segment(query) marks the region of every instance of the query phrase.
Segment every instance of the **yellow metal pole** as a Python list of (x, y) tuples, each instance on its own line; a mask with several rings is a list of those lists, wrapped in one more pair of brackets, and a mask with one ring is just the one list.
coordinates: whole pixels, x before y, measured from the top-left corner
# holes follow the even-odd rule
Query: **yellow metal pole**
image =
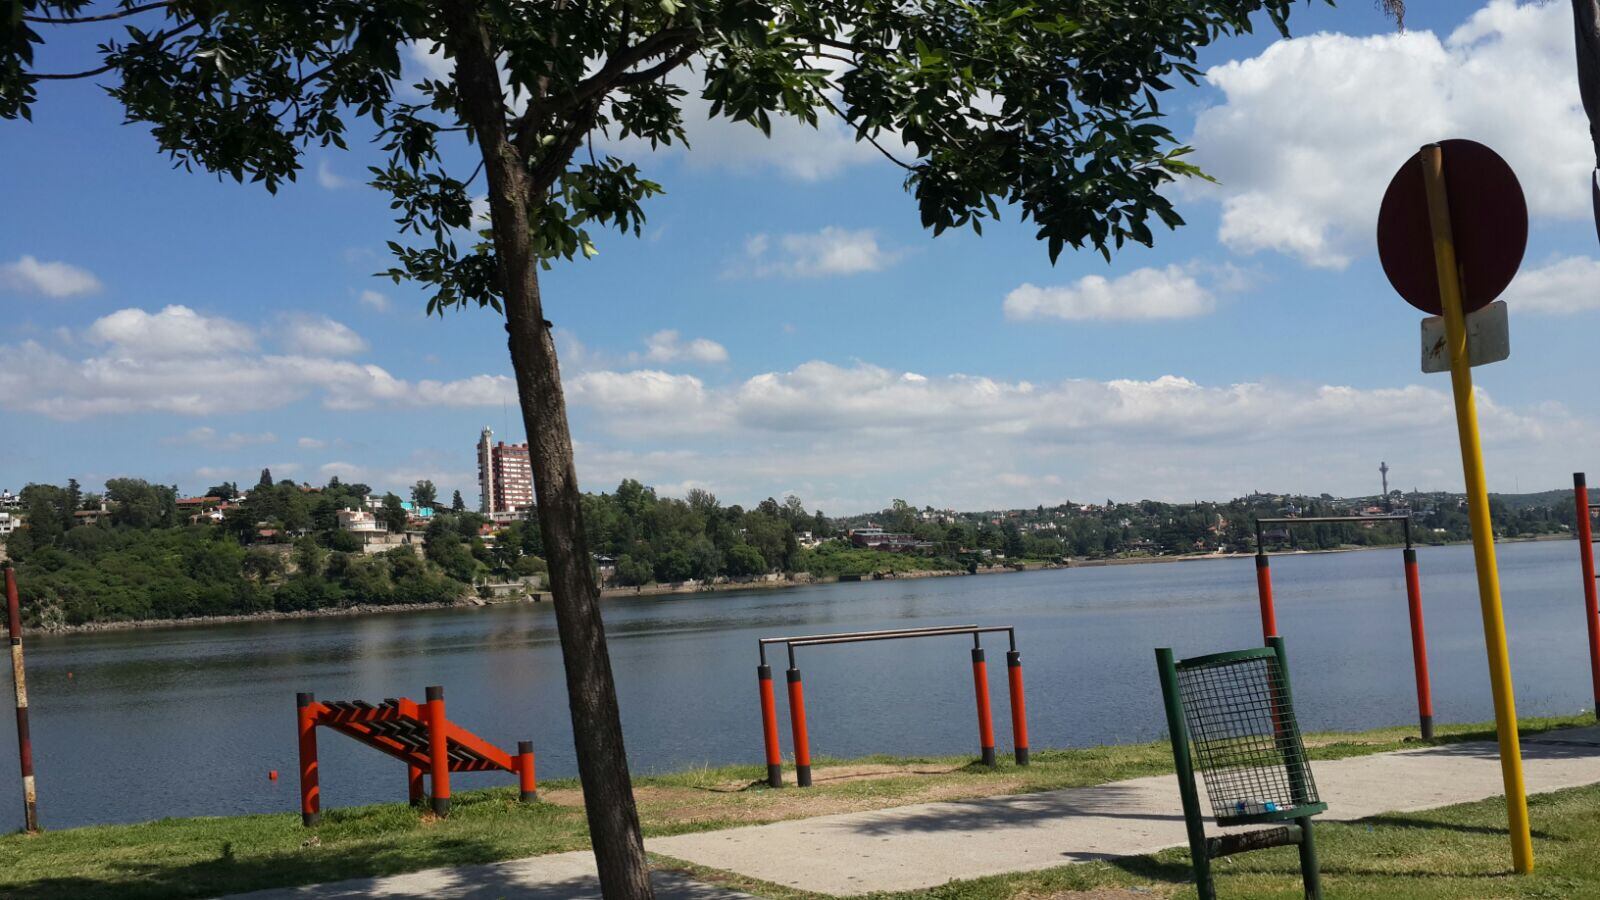
[(1468, 507), (1495, 712), (1514, 869), (1519, 873), (1531, 872), (1534, 865), (1513, 689), (1505, 632), (1495, 550), (1469, 360), (1461, 281), (1455, 250), (1440, 145), (1429, 144), (1418, 155), (1426, 190), (1438, 280), (1445, 321), (1455, 407), (1466, 485)]

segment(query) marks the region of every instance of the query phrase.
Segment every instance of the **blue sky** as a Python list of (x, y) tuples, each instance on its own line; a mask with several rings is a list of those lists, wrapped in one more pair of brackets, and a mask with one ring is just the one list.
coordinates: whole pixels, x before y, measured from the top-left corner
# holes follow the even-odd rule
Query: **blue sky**
[[(1370, 237), (1383, 185), (1420, 142), (1470, 136), (1496, 147), (1515, 167), (1529, 196), (1533, 229), (1523, 271), (1510, 292), (1513, 357), (1478, 372), (1493, 490), (1561, 487), (1600, 437), (1600, 408), (1588, 387), (1589, 333), (1600, 320), (1600, 270), (1587, 200), (1592, 157), (1573, 79), (1570, 15), (1560, 4), (1414, 4), (1404, 35), (1365, 1), (1337, 7), (1301, 6), (1290, 42), (1267, 32), (1207, 49), (1208, 83), (1169, 96), (1173, 126), (1222, 185), (1186, 185), (1174, 191), (1189, 226), (1105, 261), (1090, 252), (1066, 253), (1054, 267), (1025, 224), (930, 238), (893, 167), (837, 129), (781, 124), (773, 139), (690, 112), (693, 153), (632, 154), (669, 193), (651, 202), (643, 238), (604, 235), (597, 259), (558, 265), (542, 280), (550, 319), (558, 326), (584, 487), (604, 491), (631, 475), (674, 495), (698, 485), (740, 504), (792, 492), (834, 514), (881, 508), (893, 498), (964, 509), (1079, 500), (1225, 498), (1252, 490), (1372, 492), (1382, 458), (1396, 486), (1459, 490), (1461, 479), (1445, 376), (1419, 373), (1418, 315), (1386, 285)], [(34, 124), (0, 124), (0, 436), (0, 486), (137, 475), (195, 491), (224, 478), (253, 481), (260, 468), (320, 484), (332, 473), (396, 491), (425, 476), (475, 502), (473, 444), (482, 425), (521, 441), (501, 326), (488, 311), (425, 318), (422, 291), (379, 278), (393, 224), (384, 197), (360, 183), (371, 150), (309, 152), (300, 182), (276, 194), (174, 169), (95, 87), (73, 82), (45, 86)]]

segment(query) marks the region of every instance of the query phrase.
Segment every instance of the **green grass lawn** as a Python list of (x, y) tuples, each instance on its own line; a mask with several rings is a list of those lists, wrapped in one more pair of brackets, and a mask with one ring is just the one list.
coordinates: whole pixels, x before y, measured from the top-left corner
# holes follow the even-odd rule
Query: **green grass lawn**
[[(507, 859), (588, 847), (586, 829), (575, 783), (550, 782), (540, 786), (548, 802), (520, 805), (512, 788), (457, 793), (448, 820), (400, 804), (326, 810), (319, 828), (301, 828), (298, 813), (171, 820), (0, 836), (0, 896), (11, 898), (142, 898), (193, 897)], [(1074, 750), (1037, 751), (1027, 769), (1005, 763), (990, 771), (967, 758), (873, 759), (817, 764), (815, 789), (770, 790), (760, 786), (761, 766), (713, 768), (636, 779), (640, 811), (647, 835), (663, 835), (937, 800), (992, 796), (1100, 783), (1171, 771), (1170, 750), (1161, 742)], [(1557, 885), (1585, 865), (1600, 872), (1600, 794), (1587, 789), (1538, 800), (1542, 871), (1536, 879), (1508, 882), (1493, 875), (1505, 856), (1504, 837), (1494, 835), (1495, 803), (1386, 823), (1318, 828), (1322, 859), (1337, 896), (1581, 896), (1548, 887), (1553, 893), (1496, 893), (1505, 882), (1522, 892), (1534, 884)], [(1160, 892), (1180, 891), (1187, 871), (1181, 852), (1146, 858), (973, 883), (926, 897), (1046, 897), (1077, 884), (1136, 884)], [(1293, 851), (1271, 851), (1232, 859), (1219, 865), (1224, 896), (1290, 896)], [(1420, 745), (1404, 727), (1357, 733), (1307, 736), (1312, 759), (1333, 759)], [(1447, 881), (1457, 893), (1413, 893), (1410, 873), (1432, 865), (1459, 867)], [(1442, 726), (1435, 743), (1494, 737), (1487, 725)], [(1524, 733), (1590, 722), (1587, 718), (1524, 720)], [(1344, 893), (1344, 877), (1351, 884), (1373, 882), (1372, 894)], [(1589, 884), (1600, 897), (1600, 874)], [(1441, 816), (1442, 824), (1416, 825)]]

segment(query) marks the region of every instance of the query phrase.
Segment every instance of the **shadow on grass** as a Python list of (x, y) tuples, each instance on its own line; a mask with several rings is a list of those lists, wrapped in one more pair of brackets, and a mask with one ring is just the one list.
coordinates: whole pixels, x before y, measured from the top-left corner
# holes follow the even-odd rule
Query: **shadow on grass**
[[(1508, 830), (1504, 827), (1443, 822), (1397, 814), (1385, 814), (1366, 818), (1343, 824), (1349, 827), (1364, 825), (1409, 829), (1450, 831), (1458, 833), (1490, 836), (1504, 838), (1508, 836)], [(1554, 842), (1563, 842), (1567, 839), (1535, 828), (1530, 834), (1536, 839)]]
[(1187, 859), (1180, 861), (1164, 861), (1154, 856), (1113, 857), (1104, 860), (1111, 866), (1128, 874), (1147, 881), (1174, 884), (1192, 884), (1194, 879), (1194, 871)]
[[(345, 850), (319, 849), (277, 853), (240, 860), (234, 853), (231, 842), (224, 842), (215, 858), (183, 865), (131, 863), (117, 865), (114, 871), (100, 877), (50, 877), (15, 882), (5, 888), (5, 897), (31, 900), (151, 900), (158, 898), (216, 897), (223, 894), (302, 885), (403, 872), (417, 868), (415, 859), (358, 846)], [(494, 845), (471, 840), (443, 841), (429, 848), (427, 856), (440, 858), (436, 864), (486, 862), (496, 858)], [(349, 897), (376, 896), (380, 894), (349, 893)]]
[[(540, 860), (512, 861), (500, 865), (468, 864), (427, 872), (408, 885), (384, 884), (382, 875), (350, 881), (350, 870), (364, 863), (361, 850), (312, 860), (270, 857), (240, 862), (226, 845), (217, 859), (182, 867), (129, 866), (118, 877), (102, 879), (44, 879), (9, 887), (4, 896), (29, 900), (80, 900), (205, 897), (254, 889), (266, 891), (261, 900), (288, 900), (302, 895), (298, 889), (306, 885), (321, 885), (303, 894), (321, 900), (358, 900), (405, 897), (448, 897), (454, 900), (498, 900), (511, 895), (523, 900), (601, 900), (599, 881), (591, 872), (574, 872), (570, 863), (544, 867)], [(732, 895), (723, 889), (695, 881), (680, 871), (658, 871), (651, 873), (657, 900), (724, 900)], [(463, 860), (482, 855), (487, 846), (469, 840), (444, 843), (439, 849)]]

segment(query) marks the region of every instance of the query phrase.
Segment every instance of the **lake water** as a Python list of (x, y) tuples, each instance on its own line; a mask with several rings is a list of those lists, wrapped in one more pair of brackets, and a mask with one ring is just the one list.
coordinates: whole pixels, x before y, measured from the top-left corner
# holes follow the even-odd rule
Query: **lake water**
[[(312, 690), (322, 699), (422, 698), (425, 685), (443, 684), (451, 719), (502, 747), (533, 738), (542, 779), (576, 774), (552, 607), (545, 604), (29, 638), (27, 652), (41, 817), (46, 827), (297, 809), (294, 692)], [(1005, 575), (823, 585), (785, 590), (606, 601), (605, 614), (630, 756), (637, 772), (668, 771), (703, 764), (763, 761), (755, 671), (757, 637), (969, 622), (1016, 626), (1026, 674), (1031, 743), (1034, 749), (1151, 740), (1164, 732), (1152, 647), (1171, 646), (1182, 656), (1257, 645), (1259, 630), (1251, 559), (1072, 569)], [(1287, 639), (1302, 725), (1312, 729), (1414, 724), (1416, 714), (1400, 550), (1273, 558), (1279, 628)], [(968, 638), (942, 638), (800, 649), (814, 756), (977, 753)], [(1501, 546), (1500, 561), (1519, 714), (1565, 714), (1591, 707), (1577, 548), (1564, 541)], [(1437, 721), (1487, 721), (1492, 709), (1470, 547), (1419, 550)], [(403, 765), (332, 732), (320, 733), (324, 808), (405, 798)], [(0, 725), (0, 828), (21, 827), (13, 729)], [(1010, 753), (1002, 634), (987, 639), (999, 754)], [(453, 775), (457, 789), (515, 782), (508, 774)], [(774, 659), (784, 751), (790, 753), (781, 656)]]

